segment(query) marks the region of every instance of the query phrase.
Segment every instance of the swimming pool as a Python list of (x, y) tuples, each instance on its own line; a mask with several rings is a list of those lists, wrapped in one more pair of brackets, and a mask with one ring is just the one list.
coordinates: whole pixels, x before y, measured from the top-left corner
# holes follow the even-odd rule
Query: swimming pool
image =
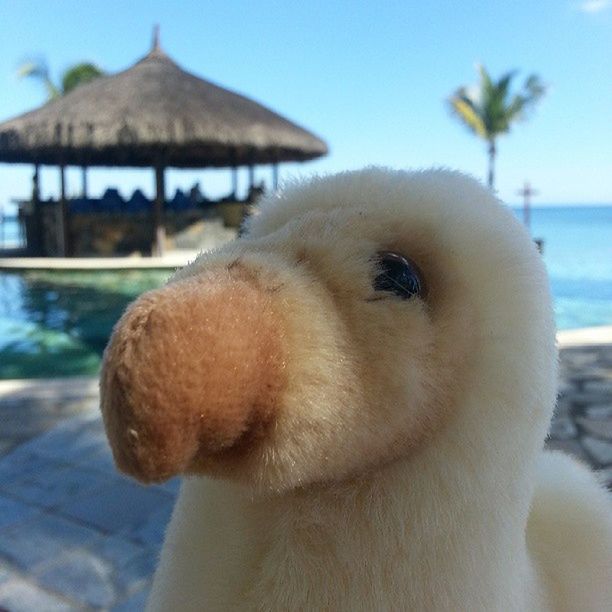
[(144, 291), (161, 286), (172, 272), (168, 270), (112, 271), (61, 272), (55, 271), (0, 272), (0, 379), (49, 377), (94, 374), (98, 373), (102, 353), (114, 324), (129, 302)]

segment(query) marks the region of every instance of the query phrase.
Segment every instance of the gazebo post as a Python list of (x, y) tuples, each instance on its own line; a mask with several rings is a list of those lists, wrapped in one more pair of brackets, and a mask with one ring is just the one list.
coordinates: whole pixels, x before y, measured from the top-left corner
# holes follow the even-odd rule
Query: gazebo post
[(43, 225), (42, 212), (40, 202), (40, 164), (35, 163), (34, 167), (34, 171), (32, 179), (32, 199), (33, 221), (33, 229), (28, 233), (27, 224), (25, 229), (28, 252), (34, 255), (44, 255), (43, 246)]
[(82, 198), (87, 199), (88, 195), (87, 169), (87, 166), (83, 165), (82, 168), (82, 183), (81, 194)]
[(165, 176), (164, 174), (165, 168), (161, 162), (158, 162), (155, 167), (156, 187), (156, 193), (153, 210), (154, 232), (152, 244), (152, 254), (161, 257), (164, 253), (165, 236), (164, 217), (165, 193)]
[(34, 168), (34, 172), (32, 180), (32, 201), (34, 206), (38, 205), (40, 201), (40, 184), (39, 180), (40, 172), (40, 165), (37, 163), (35, 163)]
[(61, 256), (64, 257), (68, 256), (70, 252), (68, 225), (68, 211), (66, 195), (66, 183), (65, 174), (66, 166), (62, 163), (60, 166), (60, 222), (58, 225), (58, 243)]
[(232, 166), (232, 194), (234, 198), (237, 198), (238, 182), (237, 168), (234, 164), (234, 166)]
[(254, 175), (254, 165), (251, 163), (248, 167), (248, 172), (249, 188), (248, 197), (250, 198), (253, 193), (254, 187), (255, 178)]
[(278, 190), (279, 178), (279, 171), (278, 162), (274, 162), (272, 166), (272, 173), (273, 191), (277, 191)]

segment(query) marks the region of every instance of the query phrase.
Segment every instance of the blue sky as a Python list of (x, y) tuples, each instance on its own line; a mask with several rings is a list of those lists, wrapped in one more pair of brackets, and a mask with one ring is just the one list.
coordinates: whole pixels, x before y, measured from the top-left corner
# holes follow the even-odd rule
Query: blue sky
[[(46, 94), (38, 84), (16, 79), (18, 62), (33, 56), (45, 56), (55, 76), (74, 62), (92, 60), (111, 73), (128, 67), (148, 51), (153, 23), (161, 26), (162, 47), (185, 69), (252, 97), (318, 134), (329, 143), (331, 155), (316, 162), (281, 165), (281, 178), (351, 169), (375, 163), (400, 168), (439, 166), (455, 167), (484, 179), (486, 168), (485, 146), (451, 118), (444, 101), (458, 86), (476, 81), (475, 63), (483, 62), (494, 76), (510, 69), (519, 69), (519, 80), (536, 71), (550, 87), (548, 94), (529, 121), (516, 126), (509, 136), (500, 138), (497, 171), (499, 195), (509, 202), (517, 202), (516, 191), (527, 178), (541, 192), (535, 203), (612, 202), (612, 0), (550, 0), (377, 2), (341, 1), (219, 1), (183, 0), (179, 2), (99, 0), (0, 0), (0, 121), (41, 105)], [(93, 169), (89, 174), (92, 193), (116, 184), (126, 194), (138, 186), (148, 193), (154, 191), (152, 171)], [(167, 190), (191, 186), (197, 179), (211, 196), (229, 191), (230, 172), (170, 171)], [(0, 164), (0, 204), (29, 194), (31, 167)], [(57, 170), (43, 171), (43, 195), (57, 194)], [(79, 175), (74, 170), (69, 173), (69, 190), (78, 191)], [(257, 177), (269, 178), (269, 169), (261, 168)]]

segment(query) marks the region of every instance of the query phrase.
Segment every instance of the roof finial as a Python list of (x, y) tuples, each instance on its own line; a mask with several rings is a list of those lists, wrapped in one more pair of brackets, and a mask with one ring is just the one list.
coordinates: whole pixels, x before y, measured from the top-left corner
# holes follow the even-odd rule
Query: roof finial
[(153, 32), (152, 47), (151, 51), (154, 52), (159, 51), (161, 50), (160, 45), (160, 28), (159, 24), (155, 24), (154, 27)]

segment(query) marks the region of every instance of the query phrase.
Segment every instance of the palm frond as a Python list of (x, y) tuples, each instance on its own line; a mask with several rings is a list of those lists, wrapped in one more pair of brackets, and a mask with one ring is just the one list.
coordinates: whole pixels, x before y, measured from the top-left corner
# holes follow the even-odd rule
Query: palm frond
[(524, 119), (528, 113), (544, 95), (546, 91), (546, 87), (536, 75), (530, 75), (525, 82), (522, 93), (515, 95), (507, 109), (507, 115), (510, 122), (517, 120)]
[(528, 96), (532, 102), (538, 101), (546, 92), (547, 88), (545, 84), (543, 84), (538, 76), (532, 73), (526, 80), (524, 85), (524, 89), (528, 94)]
[(529, 104), (528, 100), (524, 95), (516, 94), (508, 106), (506, 110), (506, 114), (508, 119), (509, 124), (516, 120), (523, 118)]
[(478, 108), (470, 98), (465, 95), (465, 92), (460, 89), (449, 100), (449, 104), (452, 112), (463, 122), (466, 127), (479, 136), (486, 139), (487, 137), (486, 128), (481, 116)]
[(28, 61), (20, 65), (17, 70), (17, 76), (20, 78), (25, 78), (29, 77), (36, 78), (48, 78), (48, 70), (46, 65), (33, 61)]
[(486, 69), (483, 65), (479, 64), (476, 66), (480, 76), (480, 87), (483, 92), (489, 92), (494, 89), (494, 85), (492, 80)]
[(99, 67), (92, 63), (84, 62), (75, 65), (66, 70), (62, 77), (62, 93), (65, 94), (79, 86), (89, 82), (105, 74)]
[(43, 84), (47, 92), (48, 98), (52, 99), (59, 96), (60, 92), (52, 81), (50, 77), (48, 66), (44, 60), (29, 60), (22, 63), (17, 70), (17, 74), (19, 78), (31, 78), (37, 80)]
[(501, 77), (498, 81), (496, 85), (496, 90), (499, 97), (506, 99), (508, 94), (511, 83), (516, 74), (516, 70), (512, 70), (507, 73)]

